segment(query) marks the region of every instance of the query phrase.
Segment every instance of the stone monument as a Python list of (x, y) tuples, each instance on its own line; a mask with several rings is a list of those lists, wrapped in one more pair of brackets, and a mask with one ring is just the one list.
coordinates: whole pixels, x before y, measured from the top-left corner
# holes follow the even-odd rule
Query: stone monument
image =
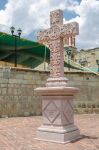
[(36, 88), (35, 90), (38, 94), (42, 96), (42, 108), (43, 122), (42, 126), (38, 128), (37, 135), (37, 139), (42, 140), (56, 142), (62, 143), (66, 143), (71, 141), (80, 137), (80, 133), (78, 128), (74, 124), (73, 100), (74, 94), (78, 92), (78, 89), (74, 87), (69, 87), (68, 84), (68, 79), (64, 77), (64, 68), (63, 47), (63, 41), (64, 37), (69, 36), (71, 34), (75, 35), (79, 34), (79, 26), (76, 22), (65, 24), (63, 26), (63, 12), (60, 10), (55, 10), (50, 13), (50, 28), (46, 30), (42, 31), (39, 32), (38, 38), (39, 42), (43, 42), (47, 41), (51, 52), (50, 57), (50, 65), (51, 67), (50, 72), (50, 76), (47, 80), (46, 87)]

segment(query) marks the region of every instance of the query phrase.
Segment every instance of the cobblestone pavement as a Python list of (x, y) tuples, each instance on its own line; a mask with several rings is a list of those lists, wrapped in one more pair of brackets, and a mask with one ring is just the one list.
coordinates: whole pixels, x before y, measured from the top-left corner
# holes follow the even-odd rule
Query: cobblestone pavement
[(79, 128), (83, 136), (81, 140), (75, 141), (71, 143), (66, 144), (62, 144), (47, 142), (39, 141), (35, 139), (36, 137), (36, 131), (38, 127), (41, 123), (41, 117), (26, 117), (8, 118), (1, 118), (0, 121), (0, 150), (99, 150), (99, 115), (93, 114), (89, 115), (76, 115), (75, 118), (75, 123)]

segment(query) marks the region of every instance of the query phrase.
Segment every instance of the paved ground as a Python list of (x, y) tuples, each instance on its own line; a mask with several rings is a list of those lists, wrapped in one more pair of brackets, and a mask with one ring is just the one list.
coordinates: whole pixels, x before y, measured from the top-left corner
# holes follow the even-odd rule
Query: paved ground
[(83, 138), (77, 141), (67, 144), (59, 144), (47, 142), (38, 141), (35, 139), (36, 135), (36, 130), (39, 125), (40, 127), (41, 121), (41, 117), (28, 117), (12, 118), (0, 119), (0, 150), (99, 150), (99, 115), (98, 115), (92, 114), (94, 115), (76, 115), (75, 118), (75, 125), (76, 123), (81, 131), (82, 136), (83, 134)]

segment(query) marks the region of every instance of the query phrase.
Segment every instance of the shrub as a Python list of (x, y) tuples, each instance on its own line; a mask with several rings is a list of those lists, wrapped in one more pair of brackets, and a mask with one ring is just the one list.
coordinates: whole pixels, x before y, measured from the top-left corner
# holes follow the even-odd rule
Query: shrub
[(82, 103), (82, 108), (86, 108), (86, 104), (84, 103)]
[(96, 108), (96, 105), (94, 104), (92, 104), (92, 108)]

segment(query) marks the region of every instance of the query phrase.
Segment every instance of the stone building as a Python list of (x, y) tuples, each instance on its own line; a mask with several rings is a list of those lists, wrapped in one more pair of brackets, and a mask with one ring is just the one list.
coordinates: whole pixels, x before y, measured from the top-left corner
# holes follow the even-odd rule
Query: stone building
[[(89, 69), (90, 69), (90, 71), (98, 72), (99, 70), (99, 65), (98, 65), (96, 60), (99, 60), (99, 48), (90, 49), (86, 50), (83, 50), (77, 51), (77, 48), (73, 46), (70, 46), (64, 45), (64, 60), (68, 62), (66, 63), (72, 63), (67, 59), (70, 59), (75, 63), (71, 65), (77, 66), (76, 65), (76, 63), (81, 65)], [(34, 70), (46, 70), (46, 71), (50, 69), (49, 64), (45, 62), (43, 62), (43, 63), (38, 66), (39, 67), (34, 68)], [(68, 69), (68, 67), (65, 67), (64, 70), (66, 71), (70, 70), (71, 71), (78, 71), (75, 69)], [(67, 54), (67, 51), (70, 50), (70, 55)]]
[(91, 70), (96, 72), (99, 71), (99, 64), (96, 63), (99, 63), (99, 62), (96, 61), (99, 61), (99, 48), (92, 48), (94, 49), (83, 50), (83, 49), (77, 52), (74, 57), (74, 61), (81, 64), (81, 65), (90, 69)]

